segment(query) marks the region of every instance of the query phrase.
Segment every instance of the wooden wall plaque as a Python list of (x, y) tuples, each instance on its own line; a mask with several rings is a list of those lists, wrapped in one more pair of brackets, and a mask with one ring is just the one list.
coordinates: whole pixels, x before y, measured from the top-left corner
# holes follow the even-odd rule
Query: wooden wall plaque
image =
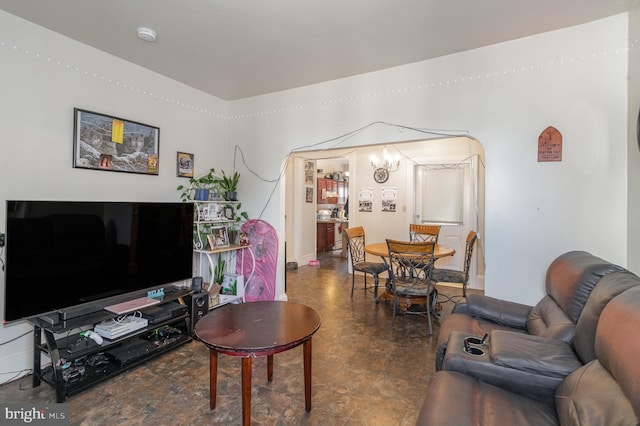
[(552, 126), (548, 126), (540, 135), (538, 141), (538, 162), (562, 161), (562, 135), (557, 129)]

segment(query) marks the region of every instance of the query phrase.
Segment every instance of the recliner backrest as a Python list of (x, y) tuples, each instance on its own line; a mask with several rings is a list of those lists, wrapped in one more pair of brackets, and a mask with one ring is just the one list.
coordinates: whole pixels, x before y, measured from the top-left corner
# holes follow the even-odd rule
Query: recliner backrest
[(570, 251), (556, 258), (548, 268), (546, 276), (546, 296), (533, 309), (527, 323), (527, 331), (531, 334), (571, 342), (575, 331), (575, 326), (591, 292), (603, 276), (613, 272), (624, 271), (624, 268), (606, 261), (587, 252), (581, 251)]
[(638, 425), (640, 415), (640, 364), (637, 360), (640, 352), (640, 340), (637, 335), (640, 328), (640, 287), (636, 286), (623, 292), (608, 303), (603, 310), (599, 318), (595, 340), (595, 351), (597, 358), (572, 373), (558, 386), (555, 396), (555, 403), (559, 423), (563, 425)]
[(559, 256), (548, 268), (546, 279), (546, 291), (574, 323), (576, 323), (591, 292), (595, 286), (603, 276), (609, 273), (623, 270), (625, 269), (584, 251), (572, 251)]
[(604, 308), (614, 297), (631, 288), (640, 285), (640, 277), (628, 271), (609, 273), (600, 280), (591, 293), (576, 325), (573, 342), (574, 350), (584, 364), (596, 358), (595, 347), (596, 330), (600, 316)]

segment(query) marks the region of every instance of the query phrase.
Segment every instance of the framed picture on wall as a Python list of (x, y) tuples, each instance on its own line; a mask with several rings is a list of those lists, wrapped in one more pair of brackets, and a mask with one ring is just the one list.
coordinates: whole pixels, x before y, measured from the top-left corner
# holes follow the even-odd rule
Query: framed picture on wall
[(306, 202), (308, 203), (312, 203), (313, 201), (313, 199), (314, 191), (312, 187), (307, 187), (306, 190)]
[(183, 177), (190, 178), (194, 176), (194, 154), (181, 152), (177, 152), (177, 177)]
[(73, 168), (80, 168), (155, 175), (159, 175), (159, 128), (152, 126), (116, 117), (74, 108), (74, 113)]
[(315, 162), (313, 161), (306, 161), (305, 164), (305, 184), (311, 185), (313, 184), (313, 180), (315, 169)]

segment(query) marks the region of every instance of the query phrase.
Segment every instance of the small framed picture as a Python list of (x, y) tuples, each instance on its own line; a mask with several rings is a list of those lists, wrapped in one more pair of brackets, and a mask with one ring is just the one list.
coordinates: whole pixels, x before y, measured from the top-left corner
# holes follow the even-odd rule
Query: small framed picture
[(313, 202), (313, 196), (314, 192), (313, 187), (307, 187), (306, 190), (306, 202), (309, 203)]
[(177, 152), (177, 176), (180, 177), (192, 178), (194, 175), (194, 154), (189, 153)]
[(208, 237), (210, 244), (211, 248), (227, 247), (230, 245), (228, 235), (227, 228), (224, 226), (219, 226), (217, 227), (212, 227), (211, 233)]
[(231, 206), (225, 206), (224, 209), (224, 217), (229, 220), (233, 220), (235, 215), (234, 214), (234, 208)]
[(223, 295), (227, 295), (244, 296), (244, 275), (228, 274), (224, 274), (223, 283), (222, 281), (220, 293)]

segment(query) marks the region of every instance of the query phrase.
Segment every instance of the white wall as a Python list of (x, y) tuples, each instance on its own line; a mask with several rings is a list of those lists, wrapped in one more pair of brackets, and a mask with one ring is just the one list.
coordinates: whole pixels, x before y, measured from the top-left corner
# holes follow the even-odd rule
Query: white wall
[[(423, 128), (466, 130), (484, 145), (486, 156), (486, 225), (484, 245), (486, 258), (486, 291), (489, 295), (534, 304), (542, 295), (546, 268), (555, 257), (569, 250), (586, 250), (624, 267), (626, 260), (627, 63), (627, 14), (622, 14), (588, 24), (427, 61), (359, 76), (232, 102), (229, 140), (241, 147), (249, 164), (262, 176), (273, 178), (278, 174), (282, 160), (290, 150), (327, 141), (378, 121), (382, 121)], [(353, 146), (424, 138), (424, 134), (377, 124), (352, 136), (315, 147)], [(563, 162), (537, 163), (537, 139), (548, 125), (557, 127), (564, 136)], [(254, 203), (266, 205), (273, 183), (253, 183), (244, 189)], [(284, 207), (272, 199), (263, 216), (270, 223), (282, 223)]]
[[(19, 19), (0, 11), (0, 126), (2, 136), (0, 144), (0, 231), (4, 231), (6, 199), (178, 201), (177, 186), (186, 180), (176, 177), (176, 151), (194, 152), (196, 173), (204, 172), (210, 167), (225, 168), (229, 154), (226, 149), (227, 104), (223, 101)], [(156, 176), (78, 169), (72, 168), (73, 107), (109, 114), (160, 127), (160, 174)], [(0, 383), (14, 375), (3, 373), (30, 368), (32, 336), (29, 335), (0, 347)], [(0, 344), (31, 330), (27, 323), (19, 322), (3, 325), (0, 329)], [(4, 274), (0, 278), (0, 315), (4, 318)], [(33, 297), (38, 297), (37, 287), (44, 283), (34, 283)], [(92, 285), (89, 277), (86, 285)]]
[[(0, 145), (0, 199), (68, 199), (177, 200), (176, 186), (183, 181), (175, 177), (175, 151), (195, 152), (196, 174), (210, 167), (231, 168), (234, 144), (239, 146), (249, 167), (261, 177), (256, 179), (238, 160), (236, 165), (243, 176), (238, 187), (244, 208), (255, 218), (266, 208), (261, 218), (275, 225), (284, 242), (284, 209), (276, 182), (287, 155), (292, 149), (325, 141), (380, 121), (424, 128), (467, 130), (484, 144), (486, 156), (486, 293), (531, 304), (541, 297), (545, 270), (551, 260), (566, 250), (583, 249), (625, 266), (627, 255), (627, 79), (627, 13), (584, 25), (423, 62), (283, 92), (228, 103), (21, 20), (0, 11)], [(160, 177), (72, 169), (72, 112), (75, 107), (111, 114), (160, 127)], [(343, 145), (365, 145), (425, 138), (423, 133), (376, 124), (343, 140)], [(537, 163), (537, 135), (551, 124), (565, 135), (562, 163)], [(30, 337), (0, 346), (1, 373), (29, 367)], [(30, 329), (23, 323), (0, 328), (0, 344)], [(277, 297), (284, 297), (283, 267), (278, 267)], [(0, 203), (0, 218), (5, 219), (4, 204)]]
[(631, 48), (629, 52), (629, 69), (628, 74), (629, 78), (628, 95), (628, 167), (628, 218), (634, 218), (628, 221), (628, 228), (627, 232), (628, 240), (628, 268), (636, 272), (640, 271), (640, 221), (635, 218), (640, 217), (640, 137), (638, 131), (640, 108), (640, 3), (636, 3), (629, 15), (629, 43)]

